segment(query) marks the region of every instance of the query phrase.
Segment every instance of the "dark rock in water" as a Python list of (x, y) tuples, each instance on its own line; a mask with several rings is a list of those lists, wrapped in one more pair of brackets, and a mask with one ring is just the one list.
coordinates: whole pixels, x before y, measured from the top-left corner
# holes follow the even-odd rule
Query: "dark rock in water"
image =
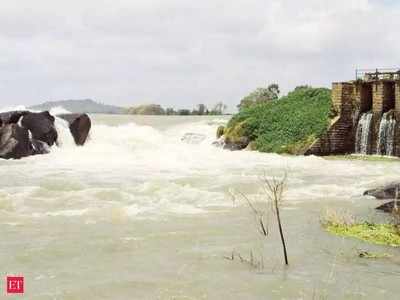
[(7, 124), (0, 128), (0, 158), (9, 159), (18, 159), (27, 156), (32, 155), (33, 151), (32, 145), (30, 141), (29, 132), (26, 128), (21, 127), (17, 124)]
[[(48, 111), (36, 113), (25, 111), (11, 111), (13, 112), (0, 113), (0, 158), (9, 159), (17, 159), (32, 155), (45, 154), (50, 152), (50, 146), (54, 145), (57, 141), (58, 135), (55, 125), (55, 119)], [(91, 122), (89, 118), (86, 114), (68, 114), (61, 117), (69, 122), (69, 128), (77, 145), (84, 145), (91, 127)]]
[(227, 149), (233, 151), (242, 150), (246, 148), (249, 144), (250, 143), (250, 139), (247, 137), (243, 136), (243, 137), (238, 138), (233, 142), (228, 139), (225, 139), (225, 142), (224, 149)]
[(32, 138), (36, 140), (44, 142), (51, 146), (57, 141), (58, 135), (54, 124), (55, 118), (47, 111), (44, 112), (36, 113), (29, 112), (22, 117), (21, 125), (27, 129), (32, 133)]
[(180, 139), (184, 142), (190, 144), (199, 144), (205, 140), (206, 138), (206, 136), (202, 134), (192, 133), (187, 133)]
[(69, 123), (69, 128), (72, 135), (76, 144), (79, 145), (84, 145), (86, 141), (90, 131), (91, 127), (91, 121), (88, 115), (86, 114), (63, 114), (57, 116), (65, 120)]
[(28, 111), (12, 111), (10, 112), (6, 112), (0, 113), (0, 124), (6, 125), (7, 124), (11, 124), (18, 123), (21, 117), (29, 113)]
[[(394, 209), (395, 205), (395, 202), (393, 201), (389, 202), (388, 202), (382, 205), (381, 205), (375, 209), (381, 210), (387, 213), (392, 213)], [(399, 200), (397, 206), (400, 207), (400, 203)]]
[(32, 146), (32, 155), (42, 154), (46, 154), (50, 152), (50, 148), (47, 143), (38, 140), (34, 140), (34, 138), (31, 142)]
[(396, 190), (398, 190), (399, 191), (399, 195), (400, 197), (400, 183), (392, 183), (387, 185), (373, 189), (365, 191), (363, 195), (367, 195), (372, 196), (378, 199), (394, 199), (396, 195)]

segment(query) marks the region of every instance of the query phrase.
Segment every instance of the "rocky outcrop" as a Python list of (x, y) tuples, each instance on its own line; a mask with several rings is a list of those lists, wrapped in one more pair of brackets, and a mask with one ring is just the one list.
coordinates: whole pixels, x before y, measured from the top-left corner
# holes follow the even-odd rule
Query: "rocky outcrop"
[(42, 141), (43, 142), (50, 146), (54, 145), (56, 143), (58, 136), (54, 123), (56, 119), (47, 111), (43, 111), (45, 112), (35, 113), (29, 112), (22, 116), (21, 123), (22, 126), (30, 131), (34, 140)]
[(384, 200), (387, 199), (394, 199), (396, 196), (396, 191), (397, 189), (400, 193), (400, 183), (390, 183), (390, 184), (373, 189), (365, 191), (363, 195), (367, 195), (375, 197), (375, 198)]
[(88, 137), (91, 127), (91, 121), (88, 115), (86, 114), (63, 114), (58, 116), (59, 117), (65, 120), (69, 123), (69, 128), (72, 135), (76, 144), (82, 146), (80, 145), (84, 145)]
[(0, 129), (0, 157), (6, 159), (18, 159), (27, 156), (32, 155), (33, 148), (29, 138), (29, 134), (28, 130), (14, 123), (3, 125)]
[(249, 137), (247, 136), (245, 128), (245, 121), (238, 123), (231, 127), (224, 128), (224, 136), (223, 134), (224, 142), (224, 149), (235, 151), (244, 149), (248, 146), (251, 141)]
[(22, 116), (23, 116), (29, 113), (28, 111), (12, 111), (10, 112), (6, 112), (0, 113), (0, 126), (3, 125), (9, 124), (18, 123)]
[[(57, 143), (58, 135), (55, 125), (55, 117), (51, 115), (48, 111), (37, 113), (26, 111), (11, 111), (13, 112), (0, 113), (0, 158), (7, 159), (19, 159), (28, 156), (49, 153), (50, 147)], [(65, 114), (62, 118), (68, 121), (70, 130), (77, 145), (83, 145), (87, 139), (91, 126), (90, 118), (85, 114)]]
[[(376, 209), (379, 210), (383, 211), (387, 213), (392, 213), (395, 207), (395, 202), (393, 201), (391, 201), (377, 207)], [(399, 207), (400, 205), (400, 203), (397, 203), (397, 207)]]
[[(376, 199), (383, 200), (393, 200), (399, 197), (400, 193), (400, 183), (396, 182), (383, 186), (374, 189), (368, 190), (364, 192), (364, 195), (367, 195), (375, 197)], [(383, 211), (387, 213), (392, 213), (395, 207), (395, 201), (391, 201), (383, 204), (377, 207), (376, 209)], [(396, 201), (398, 202), (397, 206), (400, 206), (400, 201), (398, 200)]]

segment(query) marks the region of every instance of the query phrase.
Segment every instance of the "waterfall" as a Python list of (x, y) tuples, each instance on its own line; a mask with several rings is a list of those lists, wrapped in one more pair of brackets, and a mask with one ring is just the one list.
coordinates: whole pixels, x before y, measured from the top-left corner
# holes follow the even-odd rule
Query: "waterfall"
[(372, 117), (372, 113), (363, 113), (358, 123), (356, 133), (355, 152), (357, 153), (364, 154), (368, 154), (370, 137), (370, 128)]
[(387, 113), (384, 113), (381, 120), (379, 128), (379, 131), (377, 143), (377, 154), (382, 155), (394, 156), (394, 137), (395, 131), (396, 121), (391, 114)]

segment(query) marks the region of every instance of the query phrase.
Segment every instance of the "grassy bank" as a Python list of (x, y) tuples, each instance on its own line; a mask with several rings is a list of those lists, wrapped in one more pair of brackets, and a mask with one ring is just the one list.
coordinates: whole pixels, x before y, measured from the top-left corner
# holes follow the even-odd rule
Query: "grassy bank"
[(251, 148), (263, 152), (269, 152), (299, 154), (303, 153), (314, 140), (326, 131), (329, 124), (331, 103), (331, 93), (329, 89), (321, 88), (307, 88), (295, 89), (286, 96), (274, 101), (259, 104), (243, 109), (230, 120), (225, 133), (225, 137), (228, 142), (234, 143), (245, 137), (251, 142)]
[(400, 229), (397, 224), (381, 223), (375, 223), (364, 221), (356, 221), (354, 217), (347, 213), (343, 213), (332, 210), (327, 212), (322, 221), (322, 226), (330, 233), (340, 236), (359, 239), (374, 244), (396, 247), (400, 247)]

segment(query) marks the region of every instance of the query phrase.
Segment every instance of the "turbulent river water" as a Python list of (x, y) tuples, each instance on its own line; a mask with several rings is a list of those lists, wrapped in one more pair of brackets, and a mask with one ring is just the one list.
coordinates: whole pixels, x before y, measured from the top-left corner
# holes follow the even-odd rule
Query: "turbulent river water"
[[(3, 279), (10, 274), (25, 276), (25, 299), (399, 299), (400, 262), (397, 249), (370, 245), (360, 241), (331, 236), (321, 228), (320, 219), (326, 209), (343, 209), (371, 220), (383, 218), (373, 210), (379, 201), (361, 195), (365, 189), (398, 179), (400, 162), (379, 162), (331, 160), (315, 157), (294, 157), (245, 151), (231, 152), (212, 146), (218, 125), (225, 123), (228, 118), (204, 117), (156, 117), (92, 115), (93, 124), (90, 139), (84, 147), (75, 147), (64, 123), (57, 121), (63, 144), (47, 155), (30, 157), (20, 160), (0, 161), (0, 272)], [(245, 202), (234, 194), (243, 193), (255, 201), (262, 201), (261, 176), (281, 176), (286, 171), (288, 175), (288, 185), (282, 208), (282, 219), (288, 247), (290, 267), (283, 267), (280, 242), (272, 221), (270, 238), (263, 240), (258, 232), (254, 217)], [(233, 251), (246, 259), (251, 251), (255, 260), (263, 259), (264, 267), (256, 270), (239, 259), (229, 260)], [(393, 258), (373, 260), (358, 258), (357, 253), (361, 250), (389, 253)], [(183, 143), (180, 138), (186, 133), (204, 134), (207, 138), (199, 144)], [(6, 295), (2, 284), (0, 298)]]

